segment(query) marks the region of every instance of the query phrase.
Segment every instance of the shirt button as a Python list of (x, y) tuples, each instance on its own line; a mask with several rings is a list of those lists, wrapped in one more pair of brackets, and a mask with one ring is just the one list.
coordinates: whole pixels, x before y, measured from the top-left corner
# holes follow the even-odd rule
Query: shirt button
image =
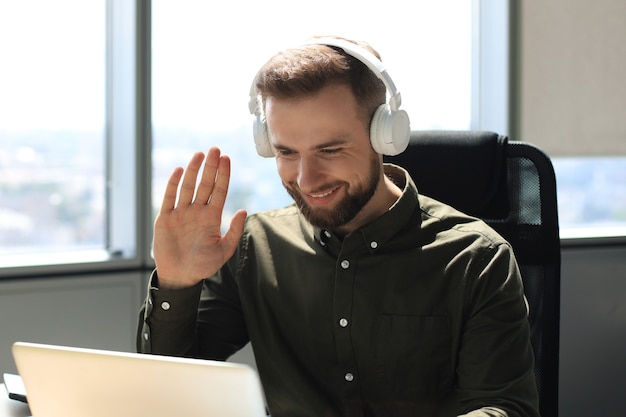
[(376, 249), (378, 247), (378, 243), (376, 241), (372, 241), (370, 244), (370, 246), (372, 249)]
[(342, 263), (340, 264), (343, 269), (348, 269), (350, 265), (350, 262), (348, 260), (344, 260), (340, 262)]
[(344, 318), (341, 318), (339, 321), (339, 325), (344, 328), (348, 326), (348, 320)]
[(351, 382), (354, 380), (354, 375), (351, 373), (346, 373), (344, 377), (346, 381)]
[(169, 302), (165, 301), (161, 303), (161, 308), (166, 311), (170, 309), (171, 306)]

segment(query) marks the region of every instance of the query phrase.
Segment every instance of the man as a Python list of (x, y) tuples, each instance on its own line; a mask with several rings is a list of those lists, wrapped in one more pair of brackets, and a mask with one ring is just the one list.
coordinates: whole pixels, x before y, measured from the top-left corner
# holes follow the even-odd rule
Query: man
[[(371, 67), (366, 54), (376, 54), (370, 47), (339, 42), (343, 47), (324, 45), (318, 40), (273, 56), (256, 76), (252, 97), (259, 96), (255, 137), (260, 154), (275, 154), (278, 174), (296, 205), (248, 216), (242, 209), (235, 214), (225, 235), (221, 231), (221, 217), (229, 182), (230, 162), (216, 147), (193, 156), (183, 177), (183, 168), (176, 169), (170, 178), (154, 230), (154, 254), (156, 267), (138, 329), (138, 349), (143, 352), (224, 360), (250, 341), (272, 416), (538, 416), (527, 312), (520, 275), (510, 245), (483, 223), (419, 193), (406, 170), (381, 162), (387, 141), (378, 137), (379, 124), (395, 117), (384, 101), (391, 82)], [(401, 112), (398, 120), (391, 120), (393, 136), (405, 135)], [(196, 182), (203, 163), (204, 169), (197, 187)]]

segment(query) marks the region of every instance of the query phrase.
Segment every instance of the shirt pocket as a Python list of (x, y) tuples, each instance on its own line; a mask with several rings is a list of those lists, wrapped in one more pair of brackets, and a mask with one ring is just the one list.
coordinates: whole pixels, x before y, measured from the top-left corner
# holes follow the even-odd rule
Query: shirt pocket
[(450, 320), (444, 316), (398, 315), (384, 314), (379, 316), (377, 337), (374, 343), (378, 370), (383, 386), (394, 391), (396, 396), (412, 400), (419, 398), (425, 398), (436, 399), (444, 396), (451, 390), (453, 375), (453, 358), (451, 350), (452, 341)]

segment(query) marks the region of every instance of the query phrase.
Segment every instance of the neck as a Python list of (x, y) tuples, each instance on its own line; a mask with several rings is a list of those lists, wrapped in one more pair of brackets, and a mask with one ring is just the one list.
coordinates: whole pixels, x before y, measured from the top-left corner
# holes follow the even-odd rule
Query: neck
[(333, 231), (336, 235), (344, 236), (360, 228), (378, 218), (388, 211), (395, 204), (402, 194), (402, 190), (390, 179), (381, 170), (381, 178), (379, 182), (375, 193), (369, 201), (361, 210), (357, 216), (348, 223), (340, 227)]

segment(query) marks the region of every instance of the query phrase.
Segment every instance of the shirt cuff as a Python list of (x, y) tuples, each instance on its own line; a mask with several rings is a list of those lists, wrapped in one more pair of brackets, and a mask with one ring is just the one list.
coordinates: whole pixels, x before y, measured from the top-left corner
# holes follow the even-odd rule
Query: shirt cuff
[(148, 304), (150, 305), (150, 317), (151, 321), (174, 321), (187, 320), (196, 317), (203, 284), (203, 281), (189, 288), (175, 289), (167, 289), (159, 288), (157, 271), (155, 270), (150, 277), (149, 286)]

